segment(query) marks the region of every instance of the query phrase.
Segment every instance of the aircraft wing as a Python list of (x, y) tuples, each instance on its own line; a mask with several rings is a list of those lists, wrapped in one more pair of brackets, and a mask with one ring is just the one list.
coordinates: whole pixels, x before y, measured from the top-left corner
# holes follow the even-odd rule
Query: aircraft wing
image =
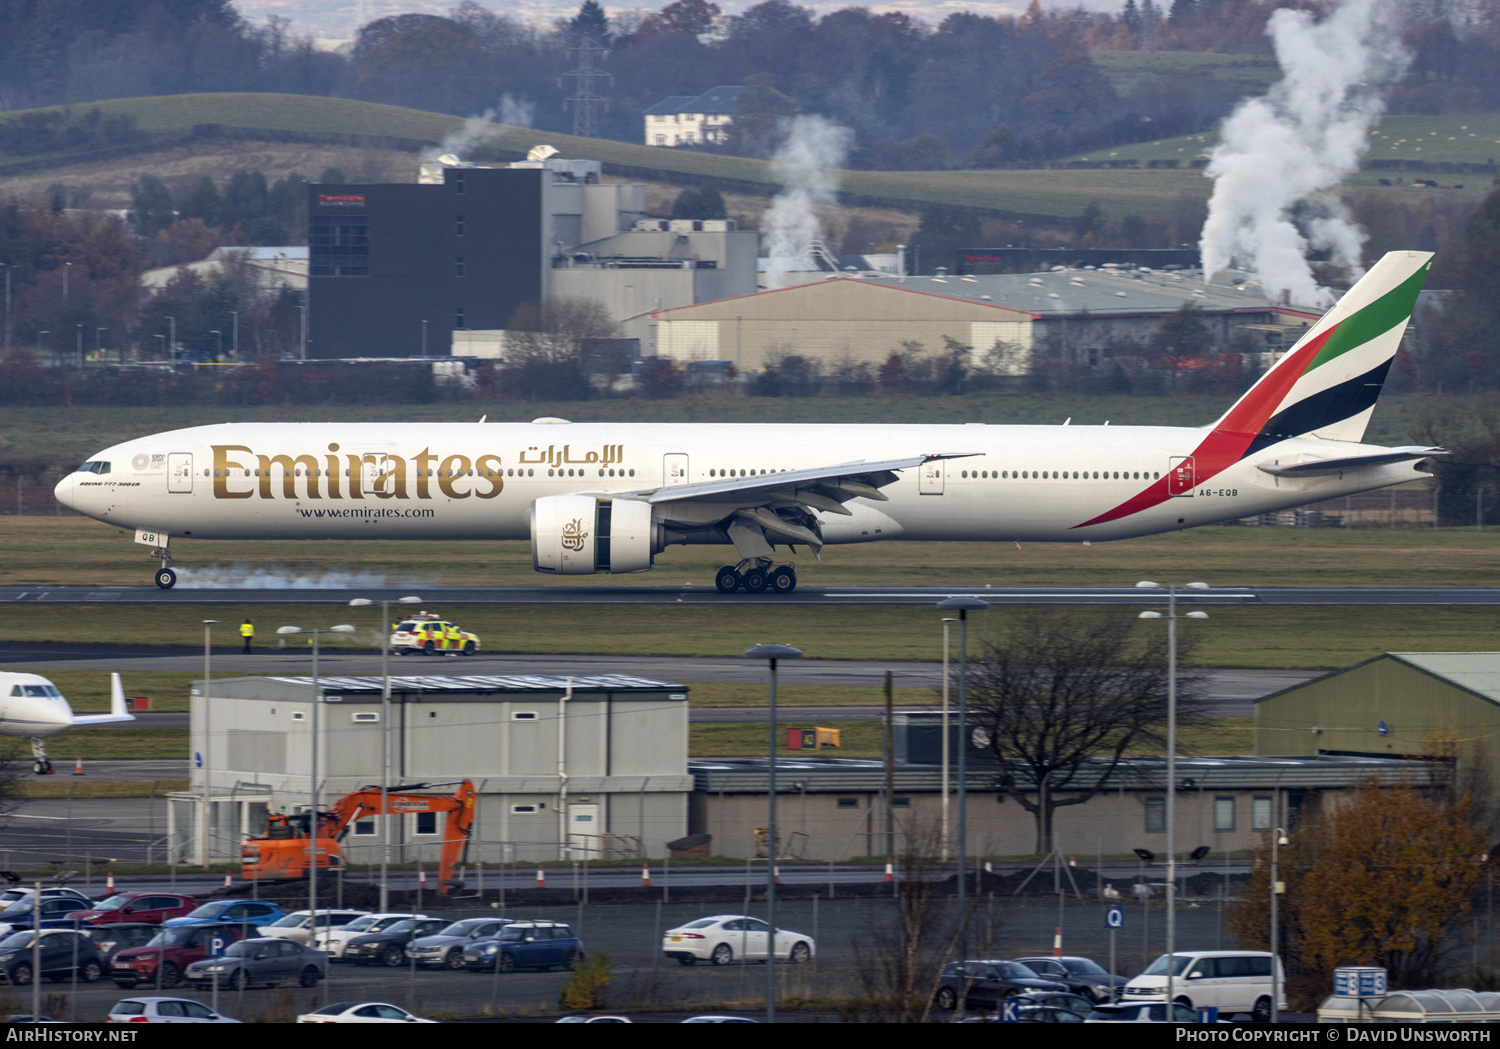
[(809, 545), (816, 553), (824, 543), (815, 510), (850, 516), (844, 503), (857, 498), (889, 501), (879, 489), (898, 480), (897, 470), (916, 468), (933, 461), (971, 456), (979, 453), (926, 453), (899, 459), (873, 461), (861, 460), (821, 467), (673, 485), (631, 494), (652, 504), (665, 521), (689, 527), (716, 527), (731, 540), (742, 557), (769, 556), (775, 543)]
[(111, 679), (111, 713), (106, 715), (74, 715), (73, 722), (75, 727), (130, 722), (137, 720), (127, 710), (120, 675), (112, 672)]
[(1445, 449), (1438, 447), (1409, 446), (1391, 449), (1377, 453), (1290, 464), (1265, 463), (1258, 466), (1260, 471), (1276, 476), (1300, 477), (1338, 473), (1449, 454)]

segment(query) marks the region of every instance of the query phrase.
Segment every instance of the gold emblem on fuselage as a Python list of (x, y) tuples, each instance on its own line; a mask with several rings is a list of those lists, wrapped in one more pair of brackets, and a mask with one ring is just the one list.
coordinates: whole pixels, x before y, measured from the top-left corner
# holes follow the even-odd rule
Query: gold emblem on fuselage
[(565, 525), (563, 529), (561, 544), (563, 548), (575, 552), (581, 551), (588, 536), (587, 532), (583, 528), (583, 523), (581, 519), (575, 519)]

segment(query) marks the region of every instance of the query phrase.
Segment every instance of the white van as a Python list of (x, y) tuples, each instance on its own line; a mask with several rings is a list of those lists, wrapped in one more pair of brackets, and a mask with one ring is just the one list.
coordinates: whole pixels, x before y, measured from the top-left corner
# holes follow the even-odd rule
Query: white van
[[(1257, 1022), (1268, 1022), (1272, 1013), (1273, 957), (1269, 952), (1245, 951), (1183, 951), (1172, 954), (1173, 1000), (1195, 1009), (1208, 1006), (1217, 1007), (1221, 1018), (1227, 1019), (1238, 1013), (1250, 1013)], [(1129, 981), (1124, 989), (1123, 1002), (1160, 1000), (1166, 993), (1168, 955), (1161, 955), (1145, 972)], [(1284, 978), (1280, 963), (1276, 959), (1274, 985), (1278, 1011), (1286, 1008)]]

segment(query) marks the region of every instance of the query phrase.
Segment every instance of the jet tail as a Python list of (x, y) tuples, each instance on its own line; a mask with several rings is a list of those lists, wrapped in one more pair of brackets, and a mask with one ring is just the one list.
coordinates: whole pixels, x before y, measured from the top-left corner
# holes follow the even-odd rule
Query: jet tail
[(1245, 456), (1290, 437), (1308, 436), (1353, 443), (1360, 442), (1423, 285), (1433, 256), (1429, 252), (1389, 252), (1326, 313), (1212, 428), (1217, 431), (1251, 437)]

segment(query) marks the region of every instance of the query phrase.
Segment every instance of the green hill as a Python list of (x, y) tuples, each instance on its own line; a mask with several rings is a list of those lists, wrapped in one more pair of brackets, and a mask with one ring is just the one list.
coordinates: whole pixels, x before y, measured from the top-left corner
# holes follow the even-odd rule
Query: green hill
[[(138, 128), (149, 133), (180, 133), (211, 124), (243, 137), (292, 133), (302, 135), (376, 136), (436, 144), (471, 123), (471, 141), (482, 147), (519, 152), (545, 142), (573, 157), (596, 160), (641, 174), (660, 172), (668, 178), (698, 178), (764, 186), (769, 193), (779, 182), (771, 164), (765, 161), (662, 148), (611, 140), (591, 139), (500, 124), (484, 124), (432, 112), (338, 98), (278, 94), (230, 93), (116, 99), (75, 106), (134, 116)], [(1041, 216), (1074, 217), (1095, 201), (1113, 218), (1134, 214), (1149, 218), (1169, 217), (1182, 194), (1206, 198), (1210, 184), (1186, 162), (1212, 144), (1212, 135), (1163, 140), (1080, 155), (1092, 159), (1138, 159), (1143, 170), (1029, 170), (906, 172), (845, 171), (840, 184), (845, 193), (911, 207), (946, 204)], [(1500, 151), (1500, 114), (1461, 117), (1391, 117), (1380, 127), (1376, 155), (1426, 159), (1487, 159), (1491, 147)], [(1151, 55), (1150, 60), (1105, 58), (1142, 77), (1164, 62), (1182, 62), (1181, 56)], [(1184, 161), (1177, 169), (1144, 169), (1145, 162), (1158, 158)], [(1471, 177), (1460, 195), (1479, 197), (1486, 179)], [(1263, 69), (1220, 64), (1234, 73), (1261, 76)], [(1376, 187), (1379, 179), (1373, 174), (1352, 178), (1351, 184)], [(1410, 192), (1399, 185), (1390, 192)]]

